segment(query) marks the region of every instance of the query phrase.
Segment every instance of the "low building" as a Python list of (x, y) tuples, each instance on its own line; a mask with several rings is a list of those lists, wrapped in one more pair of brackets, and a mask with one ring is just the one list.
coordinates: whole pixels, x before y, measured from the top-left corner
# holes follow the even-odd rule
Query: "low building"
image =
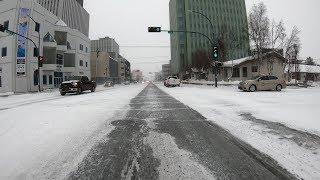
[(143, 80), (143, 72), (140, 70), (133, 70), (132, 73), (132, 79), (133, 81), (142, 82)]
[[(289, 68), (286, 69), (286, 79), (290, 80), (289, 81), (293, 80), (297, 80), (299, 82), (314, 81), (320, 81), (320, 65), (316, 65), (298, 64), (292, 64), (291, 66), (290, 64), (290, 69), (291, 69), (288, 74), (288, 70)], [(289, 73), (289, 78), (288, 76)]]
[(166, 78), (171, 75), (170, 64), (166, 64), (162, 65), (162, 76)]
[(244, 58), (231, 61), (224, 62), (220, 72), (219, 73), (219, 78), (220, 80), (229, 81), (229, 80), (236, 81), (240, 81), (247, 80), (259, 75), (268, 75), (268, 74), (276, 76), (282, 79), (284, 79), (285, 62), (287, 61), (283, 56), (276, 52), (269, 52), (262, 55), (261, 60), (258, 60), (258, 58), (254, 56), (246, 57)]
[(110, 56), (108, 52), (102, 51), (104, 52), (99, 52), (97, 55), (97, 52), (91, 52), (91, 61), (91, 76), (97, 83), (98, 84), (102, 84), (108, 80), (110, 80)]
[[(42, 89), (58, 87), (63, 80), (68, 79), (69, 76), (81, 75), (85, 75), (91, 78), (90, 73), (90, 42), (89, 38), (78, 30), (69, 27), (58, 17), (50, 12), (39, 4), (34, 0), (27, 0), (23, 1), (15, 0), (2, 0), (0, 3), (0, 24), (5, 24), (9, 30), (16, 32), (33, 40), (35, 44), (24, 38), (19, 37), (0, 32), (0, 48), (1, 52), (0, 63), (0, 92), (28, 92), (37, 91), (39, 82)], [(40, 55), (44, 56), (45, 60), (42, 68), (38, 71), (37, 47), (40, 41)]]
[[(91, 40), (91, 52), (104, 52), (109, 54), (109, 77), (107, 77), (107, 79), (114, 82), (115, 83), (119, 83), (123, 82), (125, 78), (125, 74), (124, 59), (119, 53), (119, 46), (115, 39), (108, 37), (103, 37), (105, 38), (100, 38), (96, 40)], [(93, 60), (90, 61), (95, 61), (97, 57), (92, 56)], [(95, 68), (94, 64), (91, 69)]]
[(125, 75), (126, 81), (132, 81), (131, 72), (131, 63), (127, 60), (125, 60)]
[(125, 63), (126, 59), (120, 55), (119, 56), (118, 64), (119, 62), (118, 68), (119, 74), (118, 74), (120, 82), (121, 83), (126, 81), (125, 74)]

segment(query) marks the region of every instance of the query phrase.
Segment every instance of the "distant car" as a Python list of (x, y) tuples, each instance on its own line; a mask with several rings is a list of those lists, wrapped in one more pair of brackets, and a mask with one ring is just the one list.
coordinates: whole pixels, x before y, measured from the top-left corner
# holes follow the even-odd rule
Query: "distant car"
[(62, 82), (59, 88), (60, 92), (61, 95), (63, 96), (67, 94), (68, 93), (75, 93), (80, 94), (84, 91), (91, 90), (89, 91), (94, 92), (96, 88), (96, 84), (94, 81), (90, 81), (87, 76), (75, 76), (68, 78), (71, 80)]
[(113, 87), (114, 85), (115, 84), (111, 81), (107, 81), (104, 83), (104, 87)]
[(284, 80), (280, 80), (278, 77), (274, 76), (267, 76), (261, 75), (263, 76), (257, 76), (252, 78), (252, 79), (241, 82), (240, 83), (238, 87), (240, 90), (253, 92), (258, 91), (273, 90), (280, 91), (285, 88), (287, 86), (285, 81)]
[(169, 87), (173, 87), (180, 86), (181, 82), (179, 78), (176, 76), (169, 76), (166, 80), (165, 78), (164, 85), (164, 86)]
[(130, 81), (126, 81), (125, 80), (124, 85), (130, 85)]

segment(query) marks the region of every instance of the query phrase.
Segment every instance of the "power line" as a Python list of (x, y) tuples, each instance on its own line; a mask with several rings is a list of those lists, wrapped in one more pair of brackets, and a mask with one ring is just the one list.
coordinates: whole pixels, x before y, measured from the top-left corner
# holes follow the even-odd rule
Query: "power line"
[(166, 45), (126, 45), (122, 46), (119, 47), (123, 48), (169, 48), (172, 46)]

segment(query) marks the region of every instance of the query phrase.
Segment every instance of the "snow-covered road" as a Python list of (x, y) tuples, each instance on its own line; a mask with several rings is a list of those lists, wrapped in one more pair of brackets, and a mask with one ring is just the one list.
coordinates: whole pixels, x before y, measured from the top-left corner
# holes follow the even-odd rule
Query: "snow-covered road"
[(185, 85), (180, 88), (166, 88), (159, 83), (160, 88), (180, 101), (194, 109), (203, 115), (209, 120), (219, 125), (260, 151), (270, 156), (276, 160), (284, 167), (297, 176), (307, 179), (320, 179), (320, 127), (319, 114), (318, 110), (320, 106), (320, 88), (300, 89), (287, 89), (281, 92), (262, 92), (250, 93), (238, 91), (236, 86), (215, 88), (208, 86)]
[(87, 93), (80, 95), (70, 95), (62, 98), (57, 91), (33, 94), (13, 95), (8, 97), (0, 97), (0, 179), (39, 179), (64, 177), (68, 173), (80, 162), (94, 144), (99, 137), (109, 133), (112, 129), (109, 118), (125, 114), (131, 99), (141, 92), (145, 85), (139, 84), (140, 85), (121, 86), (105, 89), (100, 87), (96, 93)]

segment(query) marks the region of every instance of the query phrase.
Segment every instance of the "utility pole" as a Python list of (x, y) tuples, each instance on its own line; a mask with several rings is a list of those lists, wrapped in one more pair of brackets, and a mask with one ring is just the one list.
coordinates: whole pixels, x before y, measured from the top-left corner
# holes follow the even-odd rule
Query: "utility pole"
[(95, 78), (96, 83), (97, 83), (97, 79), (98, 71), (97, 73), (98, 69), (98, 64), (99, 56), (100, 52), (98, 48), (96, 51), (96, 65)]

